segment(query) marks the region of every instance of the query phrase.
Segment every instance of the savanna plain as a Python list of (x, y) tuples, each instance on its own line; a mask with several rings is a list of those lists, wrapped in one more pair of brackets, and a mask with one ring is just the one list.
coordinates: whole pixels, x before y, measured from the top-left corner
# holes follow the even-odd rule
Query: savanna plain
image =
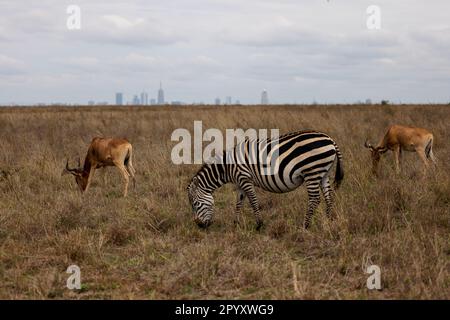
[[(450, 299), (450, 105), (318, 106), (127, 107), (84, 107), (0, 108), (0, 299), (362, 299)], [(172, 148), (178, 143), (171, 140), (171, 133), (178, 128), (186, 128), (193, 134), (194, 120), (203, 120), (203, 128), (279, 129), (280, 133), (310, 129), (326, 132), (337, 142), (343, 154), (345, 177), (336, 195), (336, 220), (328, 221), (323, 200), (309, 230), (302, 230), (302, 224), (307, 205), (306, 189), (301, 187), (291, 193), (275, 194), (257, 190), (265, 224), (262, 230), (257, 231), (249, 203), (245, 204), (240, 226), (233, 225), (236, 195), (233, 186), (228, 185), (215, 192), (215, 223), (205, 232), (194, 223), (186, 192), (188, 182), (201, 165), (174, 165), (171, 160)], [(71, 175), (60, 175), (68, 158), (73, 166), (79, 157), (84, 158), (90, 141), (96, 136), (127, 138), (133, 145), (133, 164), (137, 171), (136, 189), (131, 184), (128, 197), (122, 198), (122, 179), (117, 168), (97, 169), (90, 189), (82, 196)], [(377, 143), (391, 123), (425, 127), (434, 134), (434, 152), (439, 164), (421, 176), (422, 164), (415, 153), (403, 152), (401, 174), (395, 174), (392, 155), (389, 151), (380, 162), (380, 176), (376, 179), (371, 173), (370, 152), (364, 148), (365, 138)], [(80, 266), (82, 287), (79, 291), (66, 289), (67, 267), (73, 264)], [(381, 270), (381, 290), (368, 290), (365, 269), (376, 264)]]

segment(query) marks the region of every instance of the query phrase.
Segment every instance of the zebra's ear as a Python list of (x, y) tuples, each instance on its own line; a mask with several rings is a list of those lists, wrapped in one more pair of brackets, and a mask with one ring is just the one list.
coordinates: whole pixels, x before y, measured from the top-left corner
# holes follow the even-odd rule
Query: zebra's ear
[(193, 178), (187, 187), (187, 191), (192, 190), (192, 191), (196, 189), (198, 185), (198, 179), (197, 177), (193, 177)]
[(196, 177), (195, 176), (192, 180), (192, 186), (194, 190), (196, 189), (199, 184), (198, 178)]

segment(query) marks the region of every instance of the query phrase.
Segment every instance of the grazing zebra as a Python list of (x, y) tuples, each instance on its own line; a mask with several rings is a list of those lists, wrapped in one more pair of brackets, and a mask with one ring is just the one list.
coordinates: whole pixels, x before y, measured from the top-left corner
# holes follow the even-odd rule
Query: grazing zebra
[(194, 212), (194, 221), (202, 228), (208, 227), (212, 221), (214, 200), (212, 194), (215, 190), (227, 183), (234, 183), (237, 187), (238, 193), (235, 211), (236, 218), (235, 222), (239, 221), (239, 216), (245, 197), (249, 199), (257, 224), (256, 229), (259, 230), (263, 224), (255, 191), (255, 187), (275, 193), (285, 193), (295, 189), (305, 182), (308, 194), (308, 209), (304, 221), (304, 227), (308, 228), (313, 214), (320, 202), (320, 196), (319, 189), (321, 189), (326, 203), (326, 213), (330, 218), (332, 214), (333, 191), (330, 185), (329, 174), (334, 162), (336, 161), (335, 188), (338, 187), (343, 178), (342, 156), (336, 143), (326, 134), (314, 131), (304, 131), (286, 134), (274, 139), (246, 139), (238, 144), (232, 149), (223, 153), (223, 155), (204, 165), (192, 179), (187, 189), (190, 202)]

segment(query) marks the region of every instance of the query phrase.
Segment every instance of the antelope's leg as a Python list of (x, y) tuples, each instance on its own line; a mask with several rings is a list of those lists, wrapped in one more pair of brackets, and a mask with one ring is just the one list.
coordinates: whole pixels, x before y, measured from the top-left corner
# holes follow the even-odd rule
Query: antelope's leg
[(311, 181), (306, 181), (306, 186), (308, 194), (308, 208), (307, 212), (305, 216), (304, 225), (304, 227), (306, 230), (309, 226), (313, 215), (320, 202), (319, 181), (315, 180)]
[(134, 169), (131, 164), (131, 162), (128, 162), (128, 165), (126, 167), (127, 172), (131, 177), (133, 181), (133, 188), (137, 187), (136, 186), (135, 170)]
[(424, 167), (423, 168), (423, 172), (424, 174), (427, 170), (429, 166), (429, 165), (425, 152), (425, 150), (420, 148), (421, 149), (417, 149), (416, 151), (418, 154), (423, 163)]
[(87, 192), (90, 186), (92, 180), (93, 174), (94, 176), (95, 168), (93, 167), (91, 167), (89, 173), (87, 181), (86, 187), (84, 191), (85, 192)]
[(334, 198), (333, 190), (330, 184), (329, 177), (325, 176), (322, 180), (320, 187), (326, 203), (326, 213), (328, 217), (328, 218), (332, 219), (334, 218), (333, 209), (333, 196)]
[(396, 173), (400, 173), (399, 159), (400, 153), (400, 146), (396, 146), (393, 151), (395, 160), (395, 163)]
[(103, 168), (100, 170), (101, 172), (103, 183), (103, 185), (104, 187), (108, 185), (106, 168)]
[(237, 193), (237, 200), (235, 210), (235, 218), (234, 223), (235, 225), (239, 224), (240, 213), (244, 203), (245, 196), (245, 192), (241, 189), (238, 186)]
[(132, 161), (131, 157), (128, 163), (128, 169), (130, 169), (130, 173), (134, 174), (133, 175), (137, 172), (136, 171), (133, 166)]
[(129, 174), (132, 178), (133, 182), (133, 188), (137, 187), (136, 186), (136, 180), (135, 175), (136, 171), (133, 166), (132, 161), (132, 155), (130, 155), (130, 157), (126, 166), (126, 168)]
[(263, 221), (261, 216), (259, 203), (257, 199), (255, 190), (254, 185), (250, 182), (245, 181), (240, 187), (248, 198), (249, 200), (255, 216), (256, 222), (256, 230), (260, 230), (263, 224)]
[(124, 179), (124, 194), (123, 192), (124, 197), (126, 197), (128, 192), (129, 176), (129, 175), (124, 165), (120, 163), (115, 163), (117, 167), (120, 171), (121, 172)]

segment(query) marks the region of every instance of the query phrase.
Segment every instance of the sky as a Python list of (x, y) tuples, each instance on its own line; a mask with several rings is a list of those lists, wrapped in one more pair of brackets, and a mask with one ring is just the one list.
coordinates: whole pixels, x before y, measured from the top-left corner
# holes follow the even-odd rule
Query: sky
[[(0, 104), (31, 104), (56, 102), (86, 104), (89, 100), (114, 102), (115, 92), (123, 92), (126, 101), (143, 91), (149, 92), (149, 98), (155, 98), (161, 80), (168, 101), (213, 103), (216, 96), (224, 100), (227, 95), (246, 104), (260, 103), (262, 90), (267, 89), (270, 103), (350, 103), (370, 99), (375, 102), (383, 99), (403, 103), (450, 103), (450, 1), (446, 0), (313, 0), (131, 0), (125, 1), (103, 0), (0, 0)], [(71, 30), (67, 26), (69, 5), (77, 5), (80, 9), (80, 29)], [(374, 16), (366, 8), (376, 4), (380, 9), (380, 29), (368, 29), (367, 20)]]

